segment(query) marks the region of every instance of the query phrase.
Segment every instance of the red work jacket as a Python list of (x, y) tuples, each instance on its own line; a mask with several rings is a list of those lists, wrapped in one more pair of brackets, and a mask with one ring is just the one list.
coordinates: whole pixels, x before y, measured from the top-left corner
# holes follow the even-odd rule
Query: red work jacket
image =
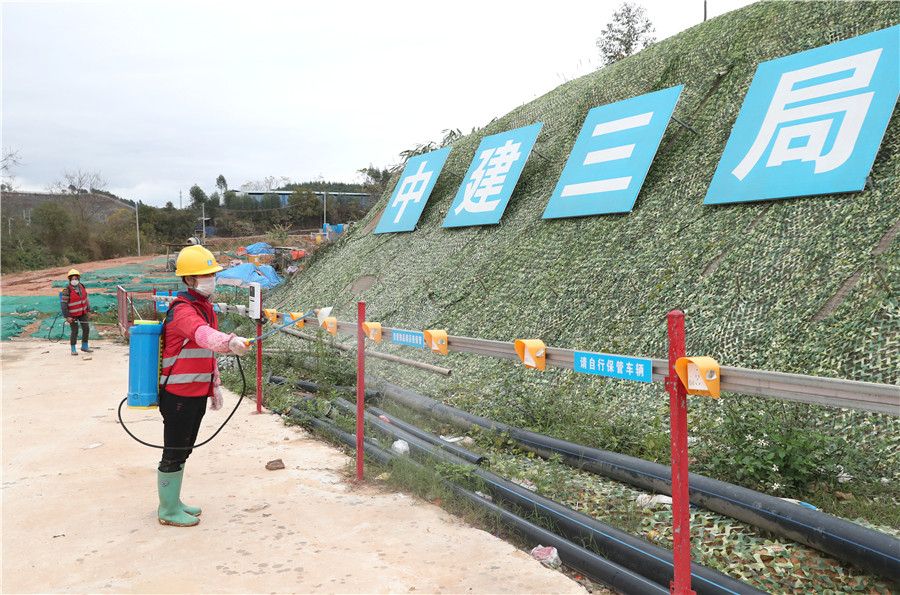
[(81, 316), (89, 310), (90, 306), (86, 288), (81, 284), (74, 286), (69, 284), (61, 291), (61, 303), (64, 316), (73, 318)]
[(215, 356), (213, 352), (202, 347), (195, 342), (194, 335), (199, 326), (208, 325), (217, 330), (217, 321), (212, 304), (207, 298), (192, 290), (178, 293), (177, 299), (171, 303), (163, 326), (162, 367), (159, 381), (160, 389), (181, 396), (207, 397), (213, 395), (213, 377), (215, 366)]

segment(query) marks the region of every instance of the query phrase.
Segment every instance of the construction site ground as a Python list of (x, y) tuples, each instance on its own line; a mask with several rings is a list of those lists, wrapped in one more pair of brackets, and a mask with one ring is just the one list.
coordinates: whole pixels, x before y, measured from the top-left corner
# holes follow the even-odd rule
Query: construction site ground
[[(216, 440), (192, 453), (187, 465), (182, 496), (186, 503), (204, 508), (199, 525), (187, 529), (157, 523), (156, 465), (161, 452), (132, 440), (118, 423), (117, 409), (128, 390), (128, 345), (110, 335), (93, 342), (94, 353), (70, 356), (68, 342), (21, 337), (1, 342), (2, 399), (2, 593), (585, 593), (585, 587), (562, 573), (546, 567), (515, 546), (416, 497), (386, 490), (380, 483), (353, 483), (353, 458), (265, 411), (257, 415), (255, 400), (246, 400)], [(2, 277), (3, 294), (36, 295), (65, 275), (65, 269)], [(140, 439), (157, 444), (162, 440), (162, 421), (157, 411), (122, 408), (126, 424)], [(227, 391), (224, 409), (206, 414), (199, 438), (206, 439), (225, 419), (239, 396)], [(268, 470), (267, 462), (283, 460), (284, 469)]]

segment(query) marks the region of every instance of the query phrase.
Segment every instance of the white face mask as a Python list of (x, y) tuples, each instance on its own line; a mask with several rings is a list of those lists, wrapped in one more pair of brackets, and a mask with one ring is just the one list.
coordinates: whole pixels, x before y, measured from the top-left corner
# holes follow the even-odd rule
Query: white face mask
[(77, 279), (72, 279), (69, 283), (73, 286), (78, 286), (79, 284), (79, 280)]
[(214, 293), (216, 286), (216, 280), (214, 276), (210, 277), (197, 278), (197, 284), (194, 290), (203, 295), (208, 297)]

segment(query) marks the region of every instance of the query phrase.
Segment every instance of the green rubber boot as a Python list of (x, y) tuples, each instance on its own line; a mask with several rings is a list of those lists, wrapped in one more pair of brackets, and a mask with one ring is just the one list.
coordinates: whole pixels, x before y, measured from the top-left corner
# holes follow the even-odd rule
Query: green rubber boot
[[(186, 505), (179, 498), (179, 503), (183, 511), (190, 515), (195, 517), (199, 517), (202, 513), (202, 509), (198, 507), (194, 507)], [(182, 474), (184, 470), (184, 466), (182, 466)]]
[(158, 519), (160, 524), (178, 526), (193, 526), (199, 523), (200, 519), (185, 512), (182, 508), (180, 500), (180, 494), (183, 477), (183, 469), (173, 473), (165, 473), (158, 470), (158, 492), (159, 496)]

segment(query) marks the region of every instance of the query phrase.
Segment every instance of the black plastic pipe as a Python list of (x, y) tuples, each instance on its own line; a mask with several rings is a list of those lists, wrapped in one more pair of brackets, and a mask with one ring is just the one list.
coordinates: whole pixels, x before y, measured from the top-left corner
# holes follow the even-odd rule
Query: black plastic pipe
[[(369, 406), (366, 417), (372, 424), (387, 423), (409, 434), (429, 443), (439, 447), (474, 465), (480, 465), (487, 459), (482, 455), (475, 453), (457, 445), (445, 441), (434, 435), (408, 423), (379, 409)], [(334, 400), (335, 404), (348, 413), (355, 415), (355, 406), (344, 399), (339, 398)]]
[[(267, 376), (267, 382), (280, 385), (290, 383), (303, 390), (313, 393), (318, 393), (323, 387), (318, 383), (306, 381), (298, 379), (287, 379), (289, 378), (273, 375)], [(355, 394), (357, 389), (355, 387), (329, 386), (328, 389), (332, 391), (347, 392)], [(380, 399), (381, 395), (377, 391), (369, 390), (365, 390), (365, 401)]]
[[(670, 590), (655, 583), (636, 572), (631, 571), (573, 543), (506, 510), (458, 485), (446, 482), (453, 491), (473, 504), (500, 518), (502, 522), (520, 534), (531, 543), (555, 547), (567, 566), (576, 570), (596, 581), (607, 585), (625, 594), (644, 595), (666, 595)], [(292, 408), (291, 415), (333, 435), (349, 446), (356, 448), (355, 435), (344, 432), (329, 422), (307, 415), (296, 408)], [(387, 466), (397, 455), (384, 449), (366, 439), (363, 452)], [(414, 460), (406, 459), (408, 464), (419, 465)]]
[[(900, 582), (900, 540), (891, 536), (830, 515), (752, 490), (696, 474), (689, 473), (690, 503), (753, 525), (780, 536), (799, 542), (872, 573)], [(671, 468), (663, 465), (546, 436), (493, 421), (438, 403), (429, 398), (392, 384), (373, 380), (381, 387), (381, 393), (415, 410), (428, 412), (439, 418), (469, 429), (475, 426), (507, 435), (523, 447), (547, 458), (558, 454), (567, 465), (601, 474), (646, 490), (671, 495)]]
[[(526, 510), (548, 518), (555, 526), (560, 528), (560, 537), (573, 540), (577, 539), (594, 544), (603, 556), (619, 566), (641, 574), (659, 585), (668, 586), (674, 575), (674, 561), (672, 552), (578, 512), (524, 488), (488, 471), (471, 465), (458, 457), (445, 451), (438, 445), (431, 444), (368, 414), (367, 418), (376, 429), (395, 439), (404, 439), (418, 457), (434, 457), (453, 464), (466, 466), (472, 474), (482, 479), (495, 497)], [(691, 566), (691, 587), (700, 595), (717, 595), (760, 594), (765, 593), (722, 573), (693, 562)], [(338, 398), (334, 404), (350, 413), (355, 413), (355, 406)]]

